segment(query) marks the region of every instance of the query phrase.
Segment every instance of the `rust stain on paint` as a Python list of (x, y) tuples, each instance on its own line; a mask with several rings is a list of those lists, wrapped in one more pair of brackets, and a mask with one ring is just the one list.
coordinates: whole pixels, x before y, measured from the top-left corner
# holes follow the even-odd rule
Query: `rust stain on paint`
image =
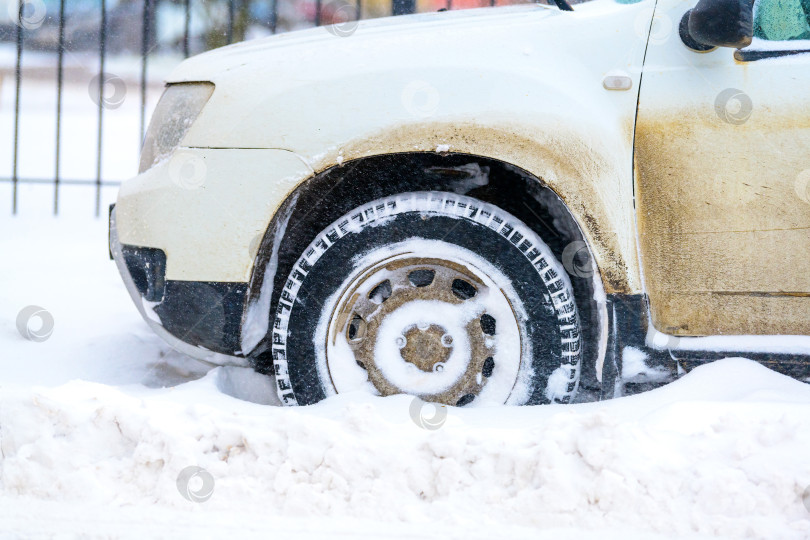
[(654, 325), (661, 331), (681, 335), (748, 334), (810, 334), (810, 205), (796, 193), (797, 176), (810, 166), (810, 119), (806, 111), (780, 117), (765, 110), (741, 125), (727, 124), (711, 111), (694, 109), (639, 118), (636, 135), (636, 189), (639, 236), (646, 288), (649, 295)]

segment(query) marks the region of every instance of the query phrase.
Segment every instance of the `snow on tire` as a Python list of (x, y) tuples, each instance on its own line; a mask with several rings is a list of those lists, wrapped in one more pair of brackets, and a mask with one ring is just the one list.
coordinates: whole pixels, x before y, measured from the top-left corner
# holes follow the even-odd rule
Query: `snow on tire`
[(537, 234), (519, 220), (494, 205), (457, 194), (438, 192), (415, 192), (390, 196), (360, 206), (325, 228), (297, 259), (280, 295), (271, 337), (278, 394), (284, 405), (312, 404), (336, 393), (363, 390), (380, 395), (409, 393), (430, 401), (460, 406), (483, 403), (531, 404), (568, 402), (576, 395), (579, 379), (581, 351), (580, 324), (571, 284), (561, 264)]

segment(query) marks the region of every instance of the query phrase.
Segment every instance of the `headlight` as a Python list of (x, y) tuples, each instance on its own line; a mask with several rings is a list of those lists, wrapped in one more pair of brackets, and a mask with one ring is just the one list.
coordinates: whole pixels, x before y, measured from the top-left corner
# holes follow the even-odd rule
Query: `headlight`
[(140, 160), (139, 173), (143, 172), (159, 161), (167, 157), (180, 143), (211, 96), (214, 90), (214, 84), (207, 82), (195, 82), (193, 83), (178, 83), (168, 85), (155, 109), (145, 136)]

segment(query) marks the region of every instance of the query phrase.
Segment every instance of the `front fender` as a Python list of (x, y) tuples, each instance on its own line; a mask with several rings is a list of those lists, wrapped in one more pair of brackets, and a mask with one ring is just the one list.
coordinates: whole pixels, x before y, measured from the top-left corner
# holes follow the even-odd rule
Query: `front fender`
[[(521, 167), (549, 185), (569, 206), (592, 245), (608, 292), (635, 293), (641, 290), (637, 256), (633, 200), (632, 142), (641, 66), (652, 12), (650, 0), (629, 6), (607, 0), (578, 5), (574, 13), (538, 7), (514, 11), (484, 10), (487, 14), (444, 21), (437, 14), (400, 32), (388, 27), (395, 23), (361, 23), (355, 34), (342, 39), (317, 29), (293, 38), (271, 40), (215, 53), (209, 60), (216, 91), (184, 140), (184, 146), (202, 148), (283, 148), (298, 155), (314, 173), (362, 157), (400, 152), (445, 151), (490, 157)], [(205, 54), (173, 75), (178, 80), (202, 80)], [(611, 73), (626, 77), (632, 87), (625, 91), (606, 90), (602, 82)]]

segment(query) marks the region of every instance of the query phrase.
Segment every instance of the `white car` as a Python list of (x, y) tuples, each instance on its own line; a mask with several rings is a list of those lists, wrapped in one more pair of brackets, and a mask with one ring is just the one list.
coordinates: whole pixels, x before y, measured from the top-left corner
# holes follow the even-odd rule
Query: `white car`
[(810, 319), (810, 18), (807, 1), (759, 0), (754, 14), (751, 0), (648, 0), (632, 3), (599, 0), (571, 7), (561, 0), (558, 7), (531, 5), (426, 14), (340, 24), (230, 46), (186, 60), (172, 74), (146, 134), (139, 175), (123, 184), (111, 217), (111, 249), (135, 303), (153, 329), (177, 349), (210, 362), (247, 364), (274, 376), (283, 404), (309, 404), (341, 392), (406, 393), (444, 404), (538, 404), (619, 395), (630, 384), (660, 383), (698, 362), (737, 351), (793, 373), (806, 368)]

